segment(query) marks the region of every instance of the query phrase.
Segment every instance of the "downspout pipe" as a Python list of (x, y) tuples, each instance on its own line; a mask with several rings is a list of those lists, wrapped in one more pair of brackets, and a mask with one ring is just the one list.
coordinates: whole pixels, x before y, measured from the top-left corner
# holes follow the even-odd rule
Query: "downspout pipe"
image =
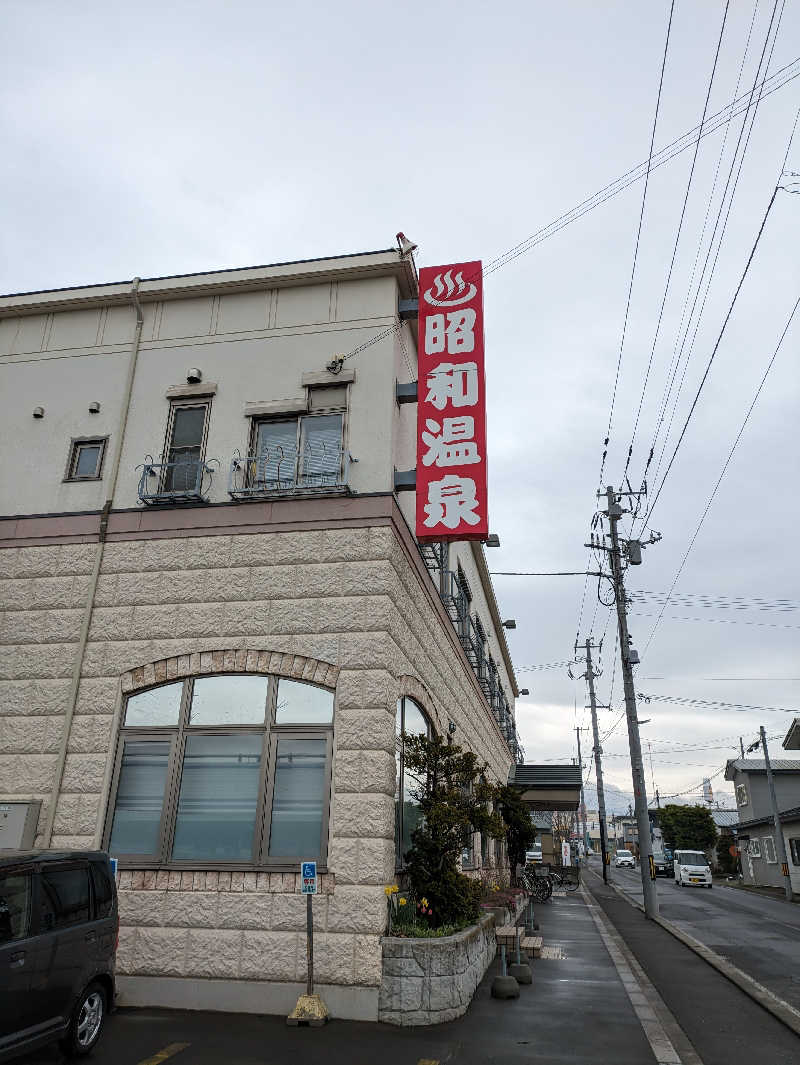
[(48, 805), (41, 846), (46, 848), (51, 846), (57, 803), (63, 780), (69, 738), (77, 704), (78, 693), (103, 557), (109, 518), (113, 503), (126, 431), (143, 327), (143, 313), (139, 297), (140, 278), (135, 278), (131, 284), (130, 298), (136, 315), (134, 335), (128, 360), (128, 365), (113, 458), (110, 468), (106, 498), (100, 516), (97, 550), (89, 580), (89, 586), (74, 661), (51, 793)]

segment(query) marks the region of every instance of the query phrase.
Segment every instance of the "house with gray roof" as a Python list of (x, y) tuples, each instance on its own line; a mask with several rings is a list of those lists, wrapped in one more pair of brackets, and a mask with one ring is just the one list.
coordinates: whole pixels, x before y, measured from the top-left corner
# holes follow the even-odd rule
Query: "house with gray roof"
[[(776, 840), (773, 816), (765, 763), (762, 759), (730, 759), (726, 765), (725, 779), (734, 783), (739, 821), (734, 827), (739, 842), (744, 882), (753, 886), (784, 887), (784, 879)], [(793, 892), (800, 894), (800, 759), (772, 759), (771, 763), (777, 802), (789, 865), (789, 871)]]

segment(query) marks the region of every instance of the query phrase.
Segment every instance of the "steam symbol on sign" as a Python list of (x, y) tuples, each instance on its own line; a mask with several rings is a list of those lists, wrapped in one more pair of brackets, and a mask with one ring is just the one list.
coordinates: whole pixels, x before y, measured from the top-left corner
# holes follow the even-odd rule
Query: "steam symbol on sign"
[(434, 279), (433, 287), (424, 292), (424, 299), (431, 305), (440, 307), (451, 306), (457, 306), (467, 303), (473, 299), (477, 292), (475, 284), (465, 282), (461, 270), (457, 273), (453, 280), (452, 271), (448, 270), (444, 275), (438, 273)]

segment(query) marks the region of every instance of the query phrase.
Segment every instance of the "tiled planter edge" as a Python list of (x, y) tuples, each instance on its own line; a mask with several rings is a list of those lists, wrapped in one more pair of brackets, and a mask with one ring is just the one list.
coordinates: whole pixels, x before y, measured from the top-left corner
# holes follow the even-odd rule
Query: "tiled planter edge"
[(474, 994), (496, 952), (495, 919), (492, 913), (480, 918), (478, 923), (454, 935), (437, 939), (419, 939), (383, 937), (381, 941), (383, 963), (379, 1002), (379, 1021), (402, 1026), (431, 1025), (451, 1020), (465, 1013)]

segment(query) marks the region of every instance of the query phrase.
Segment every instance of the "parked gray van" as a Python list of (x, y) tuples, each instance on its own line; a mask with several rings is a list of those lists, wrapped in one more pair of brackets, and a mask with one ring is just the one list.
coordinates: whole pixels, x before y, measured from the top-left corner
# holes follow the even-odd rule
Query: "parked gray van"
[(119, 927), (115, 881), (108, 855), (98, 851), (0, 851), (0, 1062), (59, 1039), (63, 1052), (73, 1057), (88, 1054), (99, 1039), (107, 1013), (114, 1002), (114, 963)]

